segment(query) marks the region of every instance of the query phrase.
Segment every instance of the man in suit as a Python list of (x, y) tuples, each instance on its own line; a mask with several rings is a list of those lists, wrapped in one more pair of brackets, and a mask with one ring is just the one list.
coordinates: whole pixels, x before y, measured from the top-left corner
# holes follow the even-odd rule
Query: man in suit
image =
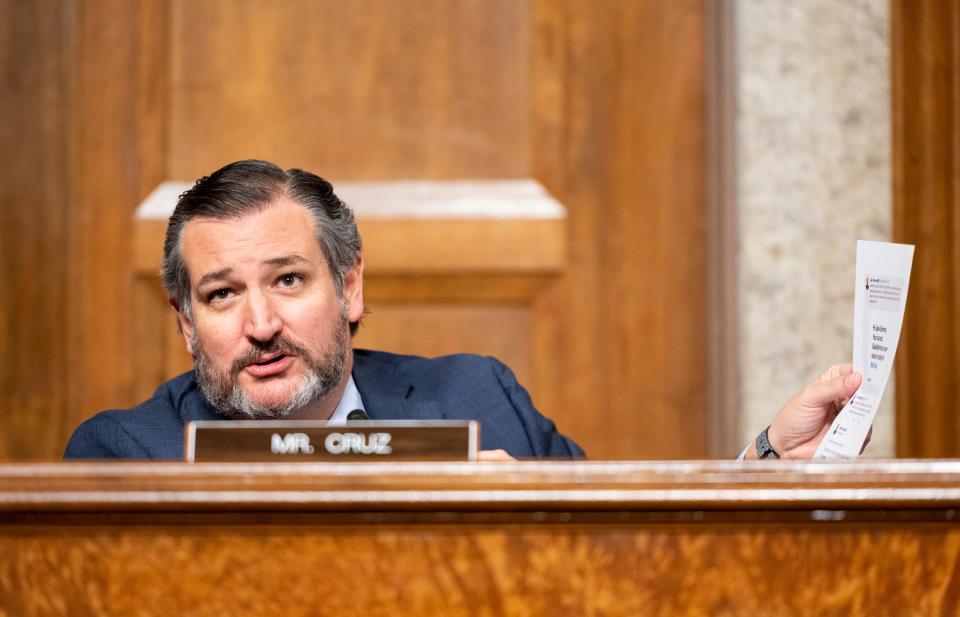
[[(343, 422), (352, 409), (364, 409), (371, 419), (475, 419), (481, 423), (481, 458), (491, 460), (519, 457), (582, 457), (584, 452), (537, 411), (508, 368), (494, 359), (468, 355), (428, 359), (352, 349), (351, 339), (364, 313), (362, 246), (353, 215), (324, 179), (299, 169), (285, 170), (264, 161), (239, 161), (202, 178), (181, 197), (169, 222), (163, 256), (163, 282), (196, 370), (162, 384), (152, 398), (131, 410), (106, 411), (83, 423), (73, 434), (65, 453), (66, 458), (181, 458), (183, 426), (189, 420), (281, 418)], [(837, 400), (851, 395), (860, 379), (846, 366), (834, 368), (788, 403), (762, 437), (777, 454), (809, 457), (835, 414)], [(745, 456), (765, 453), (760, 446)]]

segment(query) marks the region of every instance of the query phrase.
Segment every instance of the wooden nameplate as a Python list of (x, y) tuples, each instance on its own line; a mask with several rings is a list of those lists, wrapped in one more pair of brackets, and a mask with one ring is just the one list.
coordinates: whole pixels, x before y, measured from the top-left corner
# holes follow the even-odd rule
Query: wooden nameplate
[(230, 421), (195, 421), (187, 423), (184, 430), (184, 454), (186, 462), (289, 462), (411, 460), (476, 460), (479, 440), (479, 424), (475, 421), (352, 421), (347, 424), (332, 425), (322, 421), (253, 420)]

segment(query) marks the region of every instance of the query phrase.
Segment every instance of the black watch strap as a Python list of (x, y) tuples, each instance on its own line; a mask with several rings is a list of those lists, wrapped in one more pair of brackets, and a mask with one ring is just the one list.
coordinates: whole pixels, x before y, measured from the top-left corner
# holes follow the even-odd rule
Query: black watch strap
[(756, 449), (759, 459), (766, 459), (770, 458), (779, 459), (780, 457), (770, 443), (768, 437), (769, 425), (756, 437)]

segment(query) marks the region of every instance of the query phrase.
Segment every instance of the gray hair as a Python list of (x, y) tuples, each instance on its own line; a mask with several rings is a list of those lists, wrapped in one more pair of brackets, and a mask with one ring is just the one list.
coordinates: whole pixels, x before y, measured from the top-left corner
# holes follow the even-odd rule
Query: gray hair
[[(342, 298), (345, 276), (356, 263), (363, 248), (354, 216), (350, 208), (336, 196), (330, 183), (317, 175), (298, 169), (283, 170), (273, 163), (256, 160), (245, 160), (232, 163), (196, 181), (193, 187), (182, 194), (169, 220), (164, 246), (161, 274), (168, 296), (189, 316), (191, 312), (190, 296), (191, 290), (189, 274), (181, 252), (182, 235), (187, 222), (198, 217), (221, 219), (236, 218), (264, 208), (285, 195), (307, 208), (313, 218), (318, 243), (324, 255), (338, 294)], [(355, 334), (358, 324), (350, 323), (351, 334)]]

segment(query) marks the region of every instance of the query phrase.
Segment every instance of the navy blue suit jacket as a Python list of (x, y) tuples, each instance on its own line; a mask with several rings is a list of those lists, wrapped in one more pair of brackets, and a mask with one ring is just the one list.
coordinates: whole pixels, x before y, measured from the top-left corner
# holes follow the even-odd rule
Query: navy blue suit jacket
[[(583, 452), (578, 445), (558, 432), (554, 424), (535, 409), (528, 394), (505, 365), (492, 358), (466, 354), (431, 359), (355, 349), (353, 376), (369, 417), (374, 420), (479, 420), (482, 450), (503, 449), (515, 457), (583, 457)], [(129, 410), (113, 410), (100, 413), (79, 426), (69, 441), (63, 457), (69, 459), (183, 459), (183, 424), (193, 420), (228, 420), (214, 411), (200, 391), (192, 371), (160, 385), (152, 398)]]

